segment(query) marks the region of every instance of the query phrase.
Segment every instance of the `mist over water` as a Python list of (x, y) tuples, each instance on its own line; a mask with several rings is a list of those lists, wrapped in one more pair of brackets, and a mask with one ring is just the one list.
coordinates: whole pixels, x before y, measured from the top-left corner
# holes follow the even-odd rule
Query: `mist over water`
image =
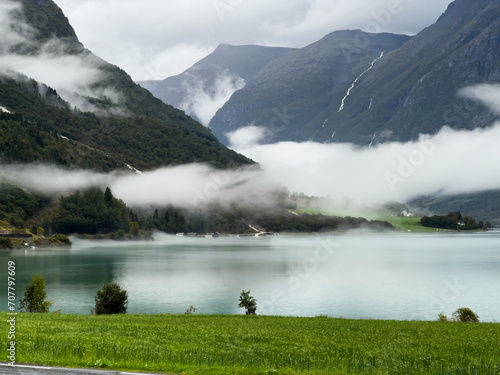
[[(129, 292), (129, 313), (183, 313), (192, 305), (198, 308), (197, 314), (244, 314), (237, 306), (240, 290), (249, 290), (258, 301), (257, 313), (267, 315), (315, 316), (322, 314), (334, 317), (409, 320), (436, 320), (440, 311), (449, 317), (457, 308), (468, 307), (478, 314), (481, 321), (500, 321), (500, 271), (500, 231), (476, 234), (443, 233), (439, 234), (374, 234), (357, 232), (340, 235), (281, 236), (269, 238), (183, 238), (158, 234), (152, 243), (91, 242), (75, 239), (71, 250), (43, 250), (1, 253), (0, 259), (14, 260), (17, 266), (19, 289), (24, 289), (32, 273), (42, 273), (46, 276), (48, 297), (55, 302), (53, 309), (62, 308), (63, 313), (89, 314), (94, 302), (93, 297), (104, 281), (117, 281)], [(6, 299), (4, 290), (0, 299)]]

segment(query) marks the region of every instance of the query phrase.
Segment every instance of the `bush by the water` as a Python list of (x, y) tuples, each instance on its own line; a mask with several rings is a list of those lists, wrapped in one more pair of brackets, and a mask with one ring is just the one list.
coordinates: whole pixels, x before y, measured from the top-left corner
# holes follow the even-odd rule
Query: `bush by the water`
[(72, 243), (69, 237), (65, 235), (61, 234), (54, 234), (48, 239), (52, 242), (56, 244), (60, 244), (71, 245)]
[(256, 315), (257, 304), (256, 303), (256, 299), (250, 295), (250, 291), (246, 291), (242, 291), (239, 298), (239, 303), (238, 307), (241, 308), (241, 307), (245, 308), (245, 311), (246, 315)]
[(111, 283), (105, 282), (101, 288), (97, 292), (95, 299), (95, 315), (106, 314), (125, 314), (127, 310), (128, 300), (128, 295), (127, 291), (121, 288), (119, 284), (113, 282)]
[(6, 238), (0, 237), (0, 249), (11, 249), (13, 246), (12, 240), (10, 238)]
[(41, 275), (32, 275), (30, 284), (25, 288), (24, 298), (20, 300), (20, 309), (23, 309), (31, 313), (49, 313), (49, 308), (53, 305), (53, 301), (46, 301), (47, 294), (45, 288), (45, 278)]

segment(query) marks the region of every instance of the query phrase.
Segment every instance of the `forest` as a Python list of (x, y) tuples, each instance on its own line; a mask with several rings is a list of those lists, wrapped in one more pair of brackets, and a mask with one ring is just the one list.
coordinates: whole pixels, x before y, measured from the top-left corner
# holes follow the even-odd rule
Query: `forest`
[(491, 228), (491, 223), (488, 222), (484, 223), (480, 219), (478, 222), (473, 218), (466, 216), (463, 217), (460, 212), (451, 212), (446, 215), (438, 216), (440, 215), (435, 215), (430, 217), (426, 216), (422, 217), (421, 222), (422, 226), (439, 229), (454, 230), (485, 230)]

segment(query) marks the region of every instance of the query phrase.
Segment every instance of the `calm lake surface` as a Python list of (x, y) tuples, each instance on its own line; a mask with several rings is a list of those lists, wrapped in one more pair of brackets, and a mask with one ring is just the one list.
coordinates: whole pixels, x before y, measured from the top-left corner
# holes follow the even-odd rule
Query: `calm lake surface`
[(192, 304), (200, 314), (243, 314), (244, 310), (237, 307), (239, 294), (245, 288), (257, 299), (257, 314), (295, 316), (316, 316), (321, 314), (333, 317), (409, 320), (435, 320), (440, 311), (449, 316), (459, 307), (468, 307), (478, 314), (481, 321), (500, 321), (500, 230), (486, 233), (452, 233), (418, 234), (414, 233), (380, 234), (353, 233), (327, 235), (279, 236), (263, 238), (190, 238), (156, 234), (154, 242), (95, 242), (73, 239), (72, 249), (24, 250), (0, 252), (2, 285), (0, 293), (0, 310), (7, 310), (7, 262), (11, 260), (16, 262), (17, 299), (21, 299), (31, 274), (42, 274), (46, 276), (48, 299), (55, 301), (52, 310), (62, 309), (62, 313), (90, 314), (97, 289), (106, 281), (118, 281), (129, 293), (129, 313), (184, 313)]

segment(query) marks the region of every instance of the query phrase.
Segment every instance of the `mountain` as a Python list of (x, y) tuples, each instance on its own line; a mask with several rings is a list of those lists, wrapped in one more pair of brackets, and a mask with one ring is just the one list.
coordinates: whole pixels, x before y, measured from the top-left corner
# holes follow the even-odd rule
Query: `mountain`
[[(206, 162), (218, 167), (236, 166), (251, 163), (249, 159), (228, 149), (218, 141), (211, 131), (177, 109), (165, 104), (135, 83), (123, 70), (104, 61), (83, 47), (64, 14), (52, 0), (18, 0), (9, 2), (14, 5), (8, 15), (10, 21), (9, 38), (2, 40), (0, 47), (0, 106), (18, 116), (6, 119), (3, 127), (14, 124), (30, 124), (31, 134), (20, 135), (27, 130), (18, 125), (17, 138), (11, 140), (14, 144), (1, 143), (0, 156), (4, 161), (45, 161), (76, 167), (90, 167), (106, 171), (130, 164), (139, 169), (148, 169), (168, 165), (196, 162)], [(41, 76), (54, 82), (37, 81), (20, 68), (35, 66), (34, 73), (54, 72)], [(26, 148), (34, 147), (38, 150), (27, 160), (25, 154), (8, 151), (24, 143)], [(77, 149), (80, 153), (90, 153), (92, 159), (73, 154)], [(56, 141), (63, 144), (55, 148)]]
[(400, 47), (411, 38), (407, 36), (390, 34), (370, 34), (355, 30), (333, 32), (317, 42), (305, 47), (288, 53), (270, 62), (242, 89), (236, 92), (231, 98), (217, 113), (211, 121), (209, 126), (216, 136), (224, 142), (226, 133), (251, 124), (266, 127), (269, 131), (267, 142), (303, 139), (309, 123), (313, 122), (319, 114), (333, 102), (338, 103), (338, 107), (353, 81), (385, 55)]
[[(150, 91), (158, 98), (174, 107), (183, 109), (190, 115), (197, 119), (207, 123), (219, 107), (231, 96), (233, 92), (244, 87), (246, 83), (250, 82), (261, 69), (271, 61), (288, 53), (294, 49), (288, 48), (255, 46), (251, 45), (243, 46), (234, 46), (226, 44), (221, 44), (209, 55), (181, 74), (161, 81), (141, 81), (137, 83)], [(220, 103), (208, 117), (198, 111), (200, 106), (196, 101), (198, 96), (203, 96), (204, 100)]]
[[(495, 116), (487, 109), (471, 100), (458, 97), (457, 93), (463, 88), (476, 84), (499, 81), (500, 77), (500, 57), (497, 52), (500, 48), (500, 2), (491, 0), (458, 0), (452, 3), (436, 23), (425, 29), (379, 64), (361, 80), (350, 96), (343, 111), (338, 112), (338, 103), (333, 103), (308, 125), (312, 129), (300, 139), (312, 138), (319, 141), (327, 141), (335, 130), (335, 142), (352, 142), (366, 146), (373, 140), (377, 142), (415, 140), (420, 133), (434, 134), (445, 125), (458, 129), (472, 129), (491, 125)], [(327, 124), (323, 129), (321, 125), (325, 120)]]
[[(456, 93), (470, 85), (498, 81), (500, 77), (500, 39), (500, 2), (493, 0), (456, 0), (436, 22), (409, 40), (404, 37), (366, 34), (354, 31), (333, 33), (313, 45), (286, 55), (266, 66), (250, 84), (234, 94), (211, 121), (210, 127), (219, 138), (225, 141), (225, 133), (250, 124), (266, 127), (270, 130), (267, 142), (287, 140), (299, 141), (314, 140), (320, 142), (351, 142), (366, 146), (372, 143), (415, 140), (420, 133), (435, 133), (445, 125), (455, 128), (466, 129), (489, 126), (495, 117), (489, 110), (476, 103), (474, 99), (460, 98)], [(383, 50), (385, 56), (371, 65)]]
[[(180, 111), (156, 98), (148, 91), (135, 84), (125, 72), (94, 55), (81, 44), (64, 14), (52, 0), (4, 0), (0, 9), (0, 125), (0, 229), (10, 231), (8, 235), (28, 237), (27, 229), (41, 237), (54, 231), (69, 233), (105, 234), (109, 238), (135, 238), (152, 229), (173, 230), (208, 230), (256, 232), (253, 222), (246, 222), (238, 203), (226, 208), (222, 203), (205, 212), (200, 206), (190, 212), (190, 216), (174, 207), (165, 208), (161, 215), (152, 207), (142, 207), (139, 217), (122, 202), (114, 198), (109, 188), (94, 187), (83, 191), (71, 191), (60, 196), (30, 191), (12, 184), (34, 185), (36, 178), (23, 163), (44, 163), (106, 172), (126, 167), (144, 169), (195, 162), (202, 162), (220, 168), (232, 168), (254, 162), (228, 149), (215, 138), (211, 131)], [(303, 231), (365, 226), (391, 228), (389, 224), (350, 218), (343, 219), (291, 214), (288, 207), (279, 207), (280, 200), (276, 194), (277, 205), (265, 199), (266, 214), (254, 201), (244, 214), (252, 220), (256, 211), (260, 216), (254, 220), (273, 219), (269, 227)], [(253, 77), (258, 68), (235, 52), (235, 72), (248, 79)], [(291, 51), (248, 47), (248, 51), (259, 50), (266, 52), (252, 52), (261, 65), (273, 58), (272, 53), (285, 54)], [(0, 246), (28, 246), (19, 238), (14, 241), (4, 241)], [(249, 176), (230, 182), (233, 186), (244, 184)], [(10, 173), (18, 176), (11, 185)], [(176, 179), (161, 182), (176, 185)], [(259, 192), (258, 185), (252, 185), (252, 190)], [(34, 173), (44, 173), (42, 167)]]

